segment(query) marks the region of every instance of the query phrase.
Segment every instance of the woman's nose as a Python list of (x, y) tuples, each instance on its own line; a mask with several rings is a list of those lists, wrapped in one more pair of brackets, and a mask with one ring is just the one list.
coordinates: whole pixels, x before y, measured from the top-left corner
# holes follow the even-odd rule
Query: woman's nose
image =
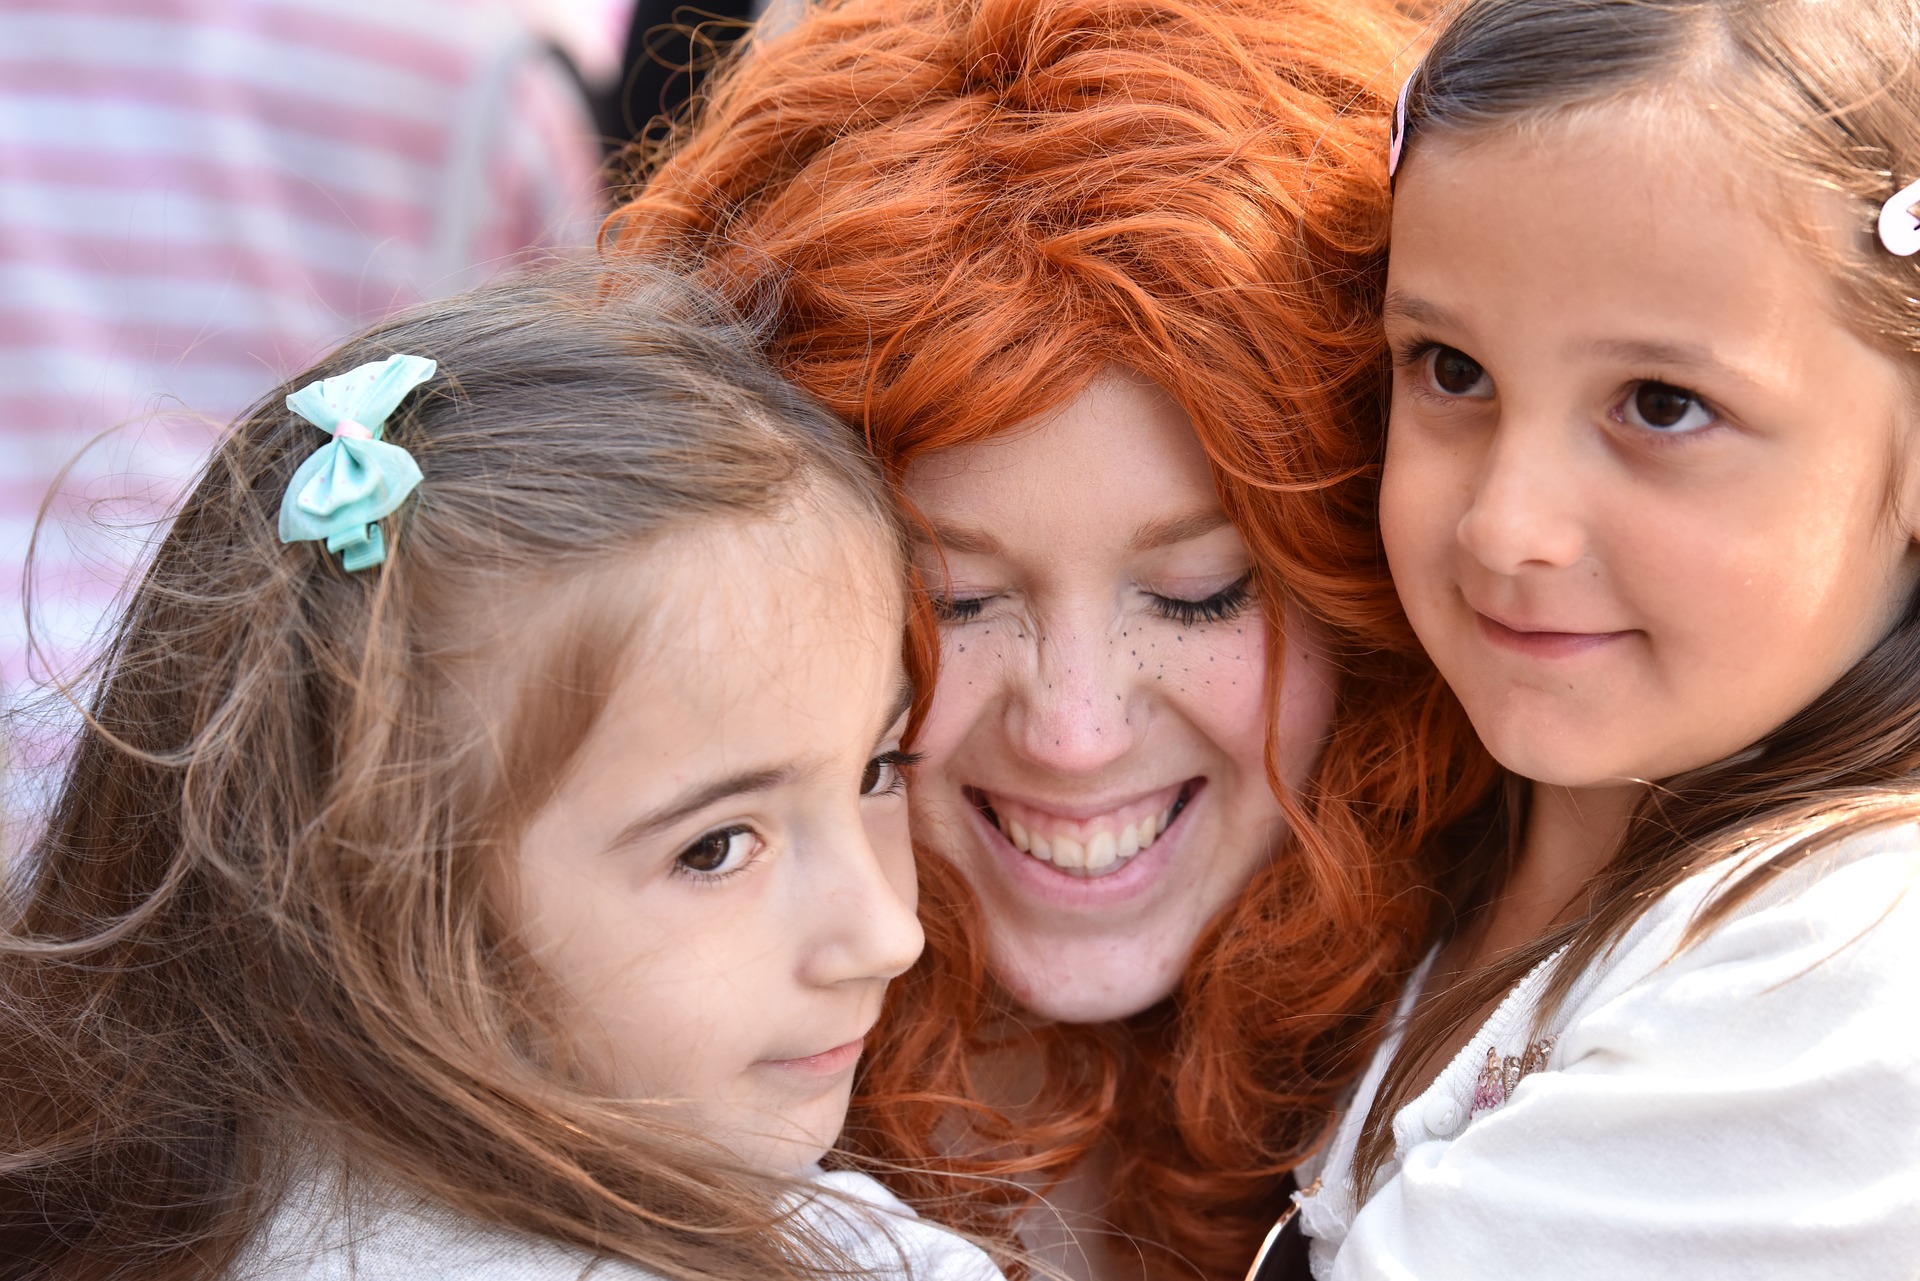
[(1134, 700), (1137, 665), (1127, 659), (1127, 642), (1104, 617), (1070, 620), (1036, 633), (1036, 660), (1021, 677), (1023, 686), (1011, 703), (1011, 736), (1017, 751), (1050, 772), (1066, 775), (1093, 775), (1128, 753), (1134, 745)]
[(1568, 451), (1576, 446), (1551, 424), (1503, 424), (1494, 436), (1485, 455), (1468, 506), (1457, 525), (1457, 540), (1481, 565), (1498, 575), (1514, 575), (1528, 568), (1562, 568), (1577, 562), (1586, 552), (1586, 537), (1578, 516), (1577, 495), (1570, 479), (1576, 473)]

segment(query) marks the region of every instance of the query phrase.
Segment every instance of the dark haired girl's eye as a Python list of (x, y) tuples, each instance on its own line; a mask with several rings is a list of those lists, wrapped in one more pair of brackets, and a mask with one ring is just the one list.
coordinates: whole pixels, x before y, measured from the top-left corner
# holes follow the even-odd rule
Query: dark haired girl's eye
[(677, 865), (686, 871), (702, 875), (721, 875), (738, 870), (751, 860), (757, 843), (751, 828), (735, 826), (706, 833), (680, 852), (676, 859)]
[(1633, 425), (1668, 434), (1680, 434), (1709, 426), (1718, 420), (1718, 415), (1695, 394), (1683, 388), (1659, 382), (1647, 381), (1636, 385), (1624, 407), (1623, 417)]
[(922, 759), (921, 755), (898, 750), (892, 750), (875, 757), (867, 763), (861, 782), (860, 795), (867, 796), (900, 794), (905, 788), (905, 769)]
[(1186, 626), (1225, 621), (1242, 613), (1251, 601), (1253, 571), (1249, 570), (1222, 590), (1199, 600), (1174, 598), (1152, 593), (1153, 609), (1167, 620)]
[(1427, 358), (1429, 378), (1434, 388), (1446, 396), (1484, 398), (1492, 393), (1483, 367), (1465, 353), (1451, 347), (1439, 346), (1433, 349)]

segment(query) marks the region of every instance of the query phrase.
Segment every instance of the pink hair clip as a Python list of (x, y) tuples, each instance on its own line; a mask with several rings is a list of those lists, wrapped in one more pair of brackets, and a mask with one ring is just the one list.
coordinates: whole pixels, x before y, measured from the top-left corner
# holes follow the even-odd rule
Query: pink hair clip
[(1920, 207), (1920, 181), (1916, 181), (1897, 192), (1882, 205), (1878, 221), (1878, 234), (1881, 242), (1888, 252), (1900, 257), (1911, 257), (1920, 251), (1920, 216), (1916, 216), (1916, 207)]

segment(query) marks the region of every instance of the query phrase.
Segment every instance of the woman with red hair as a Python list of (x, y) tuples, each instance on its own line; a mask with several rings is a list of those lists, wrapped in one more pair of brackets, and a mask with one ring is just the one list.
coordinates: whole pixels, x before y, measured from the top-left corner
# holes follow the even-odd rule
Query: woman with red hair
[(929, 950), (891, 998), (858, 1087), (849, 1142), (922, 1209), (986, 1235), (1018, 1233), (1041, 1258), (1082, 1277), (1239, 1277), (1282, 1204), (1292, 1166), (1312, 1149), (1449, 896), (1442, 832), (1485, 797), (1492, 773), (1399, 615), (1379, 552), (1374, 513), (1383, 367), (1377, 320), (1387, 223), (1386, 111), (1412, 29), (1390, 4), (1335, 0), (828, 0), (794, 30), (751, 49), (719, 79), (695, 121), (605, 230), (609, 253), (673, 257), (773, 325), (775, 355), (792, 378), (865, 433), (920, 529), (918, 769), (912, 790)]

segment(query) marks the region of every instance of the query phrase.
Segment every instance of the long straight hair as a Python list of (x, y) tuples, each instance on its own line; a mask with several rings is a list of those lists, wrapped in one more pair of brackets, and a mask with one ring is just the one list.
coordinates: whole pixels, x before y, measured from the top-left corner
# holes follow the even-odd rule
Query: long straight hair
[[(1783, 234), (1831, 268), (1837, 306), (1862, 337), (1920, 376), (1920, 267), (1880, 250), (1874, 234), (1880, 204), (1920, 175), (1920, 11), (1914, 0), (1824, 0), (1821, 4), (1752, 0), (1476, 0), (1459, 9), (1407, 86), (1407, 147), (1417, 150), (1423, 138), (1550, 127), (1567, 112), (1631, 102), (1638, 109), (1694, 118), (1756, 174), (1776, 179)], [(1391, 1153), (1393, 1116), (1418, 1090), (1417, 1067), (1483, 1007), (1564, 946), (1536, 1018), (1544, 1026), (1578, 979), (1656, 900), (1690, 874), (1740, 850), (1767, 849), (1766, 857), (1739, 865), (1689, 928), (1691, 944), (1810, 852), (1854, 831), (1920, 816), (1913, 778), (1920, 769), (1920, 603), (1911, 602), (1888, 636), (1825, 693), (1758, 743), (1724, 760), (1652, 784), (1632, 814), (1620, 848), (1590, 884), (1584, 913), (1439, 995), (1413, 1020), (1366, 1121), (1356, 1160), (1356, 1181), (1363, 1198)], [(1819, 190), (1843, 199), (1857, 231), (1839, 251), (1791, 217), (1796, 202)], [(1483, 883), (1495, 893), (1505, 864), (1497, 839), (1483, 853)], [(1520, 804), (1507, 805), (1509, 845), (1524, 819)]]
[[(268, 398), (227, 435), (166, 536), (97, 664), (96, 692), (52, 815), (0, 902), (0, 1276), (157, 1279), (223, 1276), (241, 1257), (307, 1153), (475, 1217), (691, 1281), (811, 1276), (833, 1252), (781, 1210), (784, 1188), (586, 1079), (554, 1013), (562, 1004), (516, 941), (506, 882), (518, 828), (554, 785), (611, 691), (636, 622), (579, 590), (598, 570), (627, 567), (656, 537), (694, 522), (762, 518), (820, 501), (855, 514), (899, 546), (884, 492), (858, 439), (763, 364), (755, 337), (664, 276), (581, 271), (521, 281), (444, 303), (372, 330)], [(287, 389), (402, 351), (436, 359), (442, 371), (392, 418), (386, 437), (413, 452), (426, 480), (385, 526), (387, 562), (351, 575), (319, 543), (280, 544), (274, 517), (292, 474), (322, 438), (282, 403)]]

